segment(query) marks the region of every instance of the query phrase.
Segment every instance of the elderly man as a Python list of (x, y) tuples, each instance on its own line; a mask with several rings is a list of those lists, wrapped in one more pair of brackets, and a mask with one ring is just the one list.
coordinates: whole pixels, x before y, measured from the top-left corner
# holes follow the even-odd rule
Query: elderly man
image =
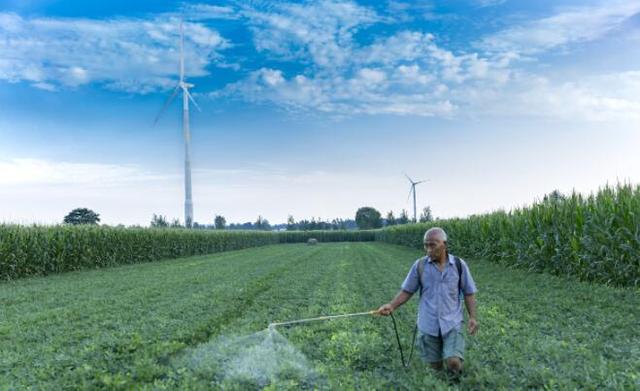
[(419, 259), (414, 263), (402, 285), (400, 291), (390, 303), (382, 305), (378, 310), (378, 314), (386, 316), (410, 299), (414, 293), (420, 289), (420, 294), (417, 324), (419, 330), (417, 344), (423, 359), (430, 364), (432, 368), (439, 370), (443, 367), (443, 360), (446, 361), (447, 369), (454, 374), (460, 373), (464, 356), (464, 336), (462, 332), (463, 315), (461, 299), (462, 293), (469, 316), (468, 330), (471, 335), (475, 334), (478, 328), (475, 299), (476, 287), (468, 267), (464, 261), (448, 253), (447, 246), (447, 235), (442, 228), (432, 228), (425, 232), (423, 243), (427, 256)]

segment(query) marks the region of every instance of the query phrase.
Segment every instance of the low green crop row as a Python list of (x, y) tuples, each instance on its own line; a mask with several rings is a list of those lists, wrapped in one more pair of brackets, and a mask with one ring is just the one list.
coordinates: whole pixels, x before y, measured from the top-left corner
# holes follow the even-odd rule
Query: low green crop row
[(461, 256), (486, 259), (508, 266), (522, 267), (533, 271), (544, 272), (612, 285), (640, 287), (640, 186), (618, 185), (603, 188), (595, 194), (585, 197), (575, 193), (566, 197), (548, 198), (529, 207), (506, 212), (500, 212), (460, 219), (439, 220), (431, 223), (399, 226), (381, 230), (376, 233), (376, 240), (418, 248), (422, 248), (422, 237), (426, 229), (440, 225), (448, 234), (451, 251)]
[(36, 226), (0, 225), (0, 279), (10, 279), (33, 275), (44, 275), (75, 270), (144, 262), (188, 256), (208, 254), (278, 243), (303, 242), (313, 237), (321, 242), (336, 241), (374, 241), (374, 233), (365, 231), (270, 232), (254, 231), (207, 231), (176, 229), (117, 228), (100, 226)]
[[(464, 371), (458, 382), (452, 384), (445, 374), (429, 371), (416, 350), (408, 368), (403, 367), (390, 317), (352, 317), (276, 328), (278, 338), (264, 339), (268, 323), (373, 310), (393, 297), (420, 251), (381, 243), (346, 243), (308, 246), (304, 244), (276, 245), (204, 256), (158, 262), (0, 283), (0, 390), (110, 390), (160, 391), (165, 390), (434, 390), (640, 390), (640, 346), (637, 326), (640, 322), (640, 295), (631, 290), (579, 282), (568, 284), (566, 279), (518, 270), (503, 270), (499, 265), (480, 259), (468, 259), (478, 290), (480, 332), (474, 337), (466, 335)], [(406, 359), (412, 342), (418, 300), (414, 298), (394, 313)]]

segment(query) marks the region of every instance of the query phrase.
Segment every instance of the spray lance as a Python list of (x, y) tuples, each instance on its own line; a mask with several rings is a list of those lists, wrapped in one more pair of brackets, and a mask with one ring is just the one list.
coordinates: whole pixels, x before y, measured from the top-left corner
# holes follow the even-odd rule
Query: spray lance
[[(372, 311), (363, 312), (324, 316), (312, 318), (301, 319), (283, 322), (273, 322), (268, 325), (268, 329), (272, 331), (279, 326), (288, 326), (290, 325), (307, 323), (317, 321), (331, 320), (341, 318), (343, 318), (372, 315), (379, 315), (378, 310), (370, 310)], [(412, 341), (410, 354), (407, 360), (405, 361), (404, 355), (398, 332), (395, 318), (392, 311), (390, 314), (392, 320), (397, 343), (399, 348), (403, 367), (407, 369), (413, 355), (416, 334), (417, 332), (417, 324), (414, 330)]]
[(270, 323), (268, 327), (271, 330), (278, 326), (282, 326), (295, 324), (306, 323), (315, 321), (328, 320), (340, 318), (354, 317), (357, 316), (373, 315), (377, 314), (377, 310), (373, 310), (371, 311), (336, 315), (324, 316), (312, 318), (303, 319), (288, 321), (286, 322)]

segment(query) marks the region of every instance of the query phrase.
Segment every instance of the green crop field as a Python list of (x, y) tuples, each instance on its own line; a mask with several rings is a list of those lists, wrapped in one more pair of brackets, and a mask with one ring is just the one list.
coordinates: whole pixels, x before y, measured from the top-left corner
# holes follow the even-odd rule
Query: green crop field
[[(637, 288), (614, 288), (519, 270), (509, 270), (480, 259), (467, 259), (477, 283), (480, 330), (476, 337), (468, 337), (464, 374), (457, 384), (427, 369), (415, 355), (409, 369), (402, 368), (390, 318), (367, 316), (279, 328), (271, 353), (255, 349), (270, 322), (375, 309), (392, 298), (420, 251), (382, 243), (337, 243), (308, 246), (301, 244), (281, 244), (201, 256), (0, 282), (0, 389), (213, 389), (445, 389), (453, 386), (465, 389), (640, 389), (640, 295)], [(416, 298), (396, 312), (404, 348), (409, 346), (415, 318)]]

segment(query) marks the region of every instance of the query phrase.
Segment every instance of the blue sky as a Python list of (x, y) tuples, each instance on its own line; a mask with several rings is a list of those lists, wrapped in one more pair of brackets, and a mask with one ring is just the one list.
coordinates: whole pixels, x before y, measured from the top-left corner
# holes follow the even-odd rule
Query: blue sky
[(183, 146), (179, 101), (174, 103), (155, 127), (152, 122), (178, 80), (179, 19), (185, 19), (186, 74), (202, 112), (192, 111), (194, 215), (197, 222), (210, 223), (216, 213), (236, 222), (254, 221), (259, 213), (273, 223), (284, 222), (290, 213), (297, 219), (352, 217), (359, 206), (370, 205), (383, 212), (410, 209), (404, 172), (417, 179), (431, 179), (418, 187), (418, 207), (430, 205), (436, 216), (445, 218), (525, 205), (553, 190), (590, 192), (607, 183), (640, 180), (640, 1), (360, 1), (278, 2), (258, 0), (211, 2), (158, 2), (0, 1), (0, 222), (57, 223), (72, 208), (86, 206), (100, 213), (104, 223), (147, 224), (154, 212), (183, 220)]

